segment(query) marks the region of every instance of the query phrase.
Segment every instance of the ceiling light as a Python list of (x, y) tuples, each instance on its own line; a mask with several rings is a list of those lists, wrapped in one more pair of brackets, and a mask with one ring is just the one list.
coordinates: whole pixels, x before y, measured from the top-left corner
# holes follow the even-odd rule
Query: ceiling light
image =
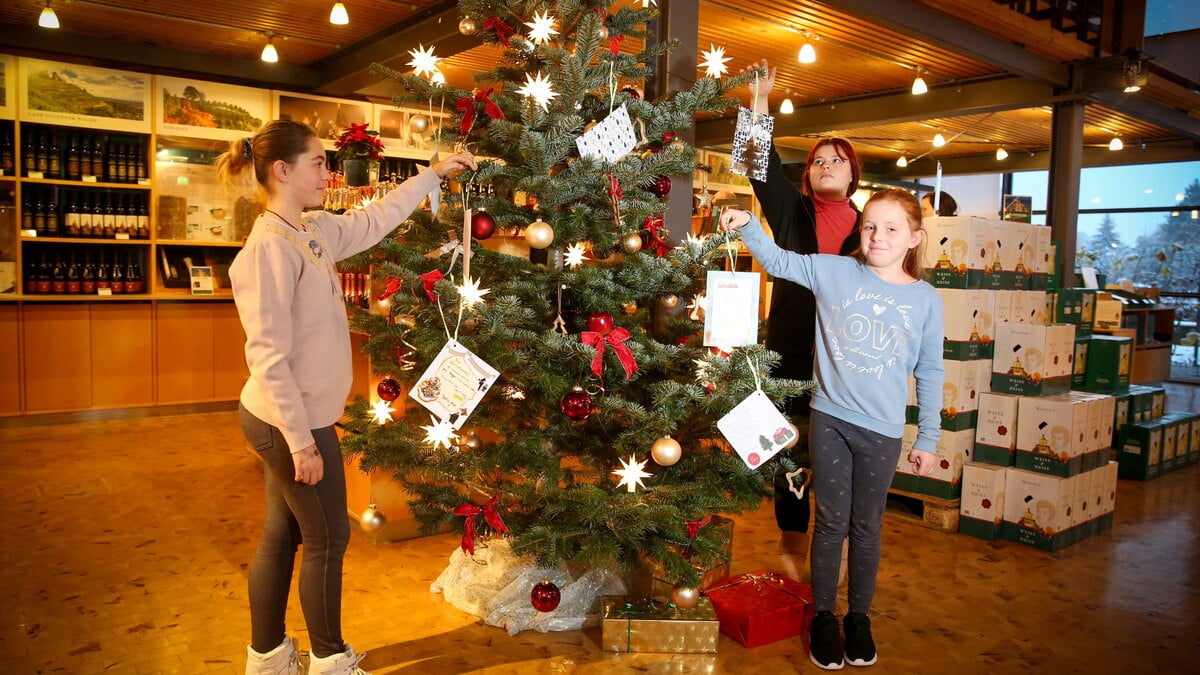
[(810, 64), (816, 62), (816, 54), (814, 48), (809, 40), (807, 33), (804, 33), (805, 37), (805, 43), (801, 46), (798, 57), (799, 62), (803, 64)]
[(267, 43), (264, 47), (261, 53), (261, 60), (265, 62), (272, 63), (278, 62), (278, 53), (273, 43), (274, 32), (268, 31), (264, 33), (267, 38)]
[(1130, 51), (1126, 61), (1122, 67), (1122, 79), (1125, 93), (1133, 93), (1139, 91), (1147, 82), (1147, 75), (1144, 61), (1140, 53), (1135, 49)]
[(935, 134), (932, 143), (933, 147), (941, 147), (945, 145), (946, 141), (943, 135), (939, 132)]
[(998, 147), (995, 154), (996, 160), (1000, 161), (1005, 160), (1008, 156), (1007, 151), (1002, 147)]
[(347, 10), (345, 6), (342, 2), (339, 1), (334, 3), (329, 16), (329, 23), (337, 25), (345, 25), (349, 23), (349, 19)]
[(1118, 136), (1114, 136), (1107, 146), (1110, 151), (1118, 151), (1122, 150), (1124, 146), (1122, 141)]
[(38, 20), (38, 25), (43, 28), (58, 29), (60, 25), (57, 15), (50, 6), (50, 0), (46, 0), (46, 5), (42, 10)]
[(927, 93), (928, 88), (925, 82), (921, 76), (921, 70), (919, 66), (917, 68), (917, 75), (912, 84), (911, 91), (912, 95), (921, 95)]
[(793, 114), (794, 110), (793, 104), (789, 98), (785, 98), (781, 103), (779, 109), (779, 114)]
[(908, 163), (906, 156), (902, 155), (896, 160), (896, 166), (902, 168), (907, 167)]

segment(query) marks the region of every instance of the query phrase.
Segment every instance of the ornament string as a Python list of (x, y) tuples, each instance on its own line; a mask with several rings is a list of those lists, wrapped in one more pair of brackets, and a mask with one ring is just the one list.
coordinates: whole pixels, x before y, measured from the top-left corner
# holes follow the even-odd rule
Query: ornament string
[(746, 358), (747, 363), (755, 382), (755, 387), (756, 391), (761, 391), (761, 383), (758, 372), (758, 365), (756, 360), (747, 353)]

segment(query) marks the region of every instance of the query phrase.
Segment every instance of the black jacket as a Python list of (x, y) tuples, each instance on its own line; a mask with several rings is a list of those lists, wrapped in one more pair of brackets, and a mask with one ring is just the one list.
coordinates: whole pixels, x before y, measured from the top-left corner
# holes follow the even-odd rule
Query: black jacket
[[(789, 281), (777, 278), (774, 282), (766, 343), (768, 348), (781, 354), (782, 360), (774, 374), (778, 377), (807, 380), (812, 379), (816, 305), (814, 296), (809, 289)], [(775, 241), (781, 248), (803, 254), (818, 253), (814, 203), (785, 175), (780, 157), (773, 146), (770, 152), (766, 182), (750, 181), (765, 218), (773, 233)], [(841, 245), (840, 255), (851, 255), (859, 248), (861, 239), (858, 230), (862, 220), (859, 213), (855, 227)]]

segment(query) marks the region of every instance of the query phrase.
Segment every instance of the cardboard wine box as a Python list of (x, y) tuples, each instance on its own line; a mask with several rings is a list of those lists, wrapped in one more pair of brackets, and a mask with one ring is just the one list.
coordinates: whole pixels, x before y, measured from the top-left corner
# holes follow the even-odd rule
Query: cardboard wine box
[(918, 478), (907, 458), (913, 448), (917, 438), (918, 428), (915, 424), (905, 424), (901, 444), (901, 451), (897, 463), (896, 472), (893, 477), (891, 486), (895, 489), (907, 492), (916, 493), (919, 487)]
[(1013, 466), (1017, 434), (1017, 414), (1020, 397), (1013, 395), (988, 392), (980, 395), (973, 459), (978, 462), (1001, 466)]
[(1064, 477), (1075, 475), (1081, 472), (1087, 425), (1087, 401), (1076, 399), (1068, 395), (1057, 395), (1046, 397), (1021, 397), (1018, 407), (1017, 438), (1015, 453), (1015, 466), (1021, 469)]
[(938, 292), (943, 302), (944, 327), (945, 331), (943, 359), (964, 361), (978, 359), (985, 334), (991, 341), (992, 309), (992, 295), (988, 290), (979, 289), (938, 288)]
[(1005, 478), (1007, 468), (975, 462), (968, 462), (963, 468), (959, 526), (959, 532), (987, 540), (995, 540), (1000, 538), (1004, 512)]
[(1031, 472), (1013, 468), (1006, 471), (1005, 480), (1004, 521), (1002, 525), (1002, 537), (1006, 539), (1048, 551), (1056, 551), (1072, 543), (1071, 524), (1074, 507), (1075, 477), (1063, 477)]
[(1036, 396), (1043, 396), (1065, 392), (1070, 388), (1071, 367), (1074, 357), (1074, 327), (1068, 324), (1037, 325), (1008, 322), (998, 325), (995, 352), (992, 369), (991, 390), (995, 392)]
[(971, 459), (975, 433), (974, 428), (960, 431), (950, 431), (942, 430), (936, 449), (937, 460), (930, 476), (919, 476), (917, 482), (917, 493), (945, 499), (958, 499), (961, 494), (961, 482), (963, 466)]
[(1077, 335), (1074, 344), (1074, 354), (1073, 367), (1071, 381), (1071, 388), (1080, 390), (1084, 389), (1087, 381), (1087, 374), (1088, 354), (1091, 343), (1089, 337), (1081, 337)]
[(1109, 462), (1098, 469), (1103, 475), (1102, 504), (1098, 530), (1103, 531), (1111, 528), (1114, 520), (1115, 505), (1119, 473), (1118, 462)]
[(1011, 292), (1012, 302), (1009, 314), (1010, 322), (1044, 325), (1052, 322), (1048, 320), (1047, 307), (1047, 291), (1015, 290)]
[(1034, 225), (1027, 223), (1006, 221), (1000, 231), (1003, 244), (1001, 255), (1004, 278), (1004, 287), (1020, 290), (1028, 290), (1032, 288), (1033, 265), (1036, 243), (1034, 236)]
[(1161, 421), (1149, 420), (1122, 426), (1117, 451), (1120, 478), (1143, 480), (1155, 478), (1161, 473), (1161, 459), (1164, 425)]
[(940, 413), (941, 428), (950, 431), (958, 431), (975, 428), (977, 418), (979, 369), (976, 361), (966, 361), (944, 360), (945, 377), (943, 384), (943, 398)]
[[(971, 216), (925, 217), (923, 224), (928, 236), (923, 265), (928, 271), (927, 278), (932, 285), (941, 288), (983, 288), (985, 262), (990, 265), (995, 250), (993, 221)], [(996, 274), (997, 283), (1000, 275)]]
[(1094, 335), (1089, 338), (1088, 358), (1083, 389), (1100, 392), (1113, 392), (1121, 390), (1129, 386), (1134, 348), (1132, 340), (1127, 337)]
[(1033, 257), (1033, 274), (1030, 289), (1035, 290), (1044, 290), (1048, 288), (1048, 279), (1051, 266), (1054, 256), (1054, 249), (1051, 237), (1051, 228), (1047, 226), (1034, 226), (1033, 231), (1035, 251)]

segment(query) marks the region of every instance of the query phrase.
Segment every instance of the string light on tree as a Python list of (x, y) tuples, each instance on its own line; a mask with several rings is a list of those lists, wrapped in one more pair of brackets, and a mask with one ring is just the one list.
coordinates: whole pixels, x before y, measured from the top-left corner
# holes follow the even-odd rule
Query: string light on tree
[(725, 47), (717, 47), (710, 42), (710, 50), (702, 52), (702, 59), (701, 63), (705, 68), (705, 73), (707, 77), (718, 78), (729, 72), (725, 64), (733, 59), (730, 57), (725, 57)]
[(633, 493), (639, 487), (646, 488), (641, 479), (650, 477), (653, 475), (643, 470), (648, 460), (637, 462), (635, 456), (630, 456), (628, 460), (620, 459), (623, 468), (612, 471), (612, 474), (622, 477), (617, 486), (618, 488), (625, 486), (628, 492)]
[(435, 450), (441, 447), (448, 449), (454, 449), (458, 444), (458, 438), (454, 431), (453, 425), (448, 421), (440, 421), (431, 415), (431, 425), (424, 425), (420, 427), (426, 432), (424, 441), (432, 445)]
[(542, 107), (544, 111), (547, 110), (549, 101), (558, 96), (558, 93), (553, 91), (551, 81), (547, 78), (545, 74), (539, 72), (536, 77), (526, 74), (526, 81), (524, 86), (517, 90), (519, 94), (531, 98)]
[(569, 245), (566, 251), (564, 259), (564, 263), (573, 269), (577, 268), (582, 265), (586, 257), (586, 249), (582, 243), (577, 242)]
[(408, 62), (408, 65), (413, 67), (414, 73), (418, 76), (431, 76), (438, 72), (437, 62), (441, 59), (433, 54), (434, 47), (432, 46), (427, 50), (423, 45), (419, 45), (417, 49), (408, 50), (413, 59)]
[(390, 405), (388, 401), (380, 400), (373, 404), (371, 409), (372, 413), (372, 420), (381, 426), (392, 420), (392, 415), (395, 411)]
[(557, 35), (558, 31), (554, 27), (555, 19), (551, 17), (545, 12), (540, 12), (534, 15), (533, 21), (525, 23), (530, 29), (528, 38), (532, 41), (539, 44), (545, 44), (550, 41), (553, 35)]

